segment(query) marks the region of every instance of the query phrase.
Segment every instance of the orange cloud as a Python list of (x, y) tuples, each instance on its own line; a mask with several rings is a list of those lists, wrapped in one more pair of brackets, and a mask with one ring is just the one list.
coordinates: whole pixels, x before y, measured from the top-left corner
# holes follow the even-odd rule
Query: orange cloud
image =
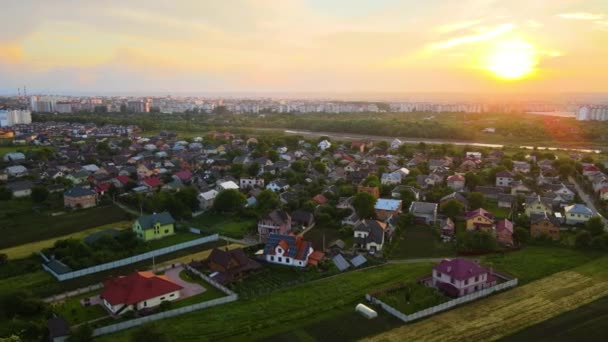
[(0, 61), (11, 64), (15, 64), (21, 62), (23, 58), (23, 50), (19, 45), (10, 43), (0, 43)]

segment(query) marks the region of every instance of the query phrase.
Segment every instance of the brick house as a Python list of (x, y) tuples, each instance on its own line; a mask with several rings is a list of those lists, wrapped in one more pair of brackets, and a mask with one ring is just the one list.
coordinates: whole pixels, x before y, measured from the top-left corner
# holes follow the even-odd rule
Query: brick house
[(560, 225), (558, 220), (554, 217), (543, 213), (530, 216), (531, 222), (530, 234), (532, 238), (537, 238), (543, 236), (547, 236), (556, 241), (560, 239)]
[(279, 234), (284, 235), (289, 234), (292, 230), (292, 220), (290, 215), (285, 211), (281, 209), (276, 209), (271, 212), (263, 217), (258, 223), (258, 228), (259, 240), (262, 242), (266, 242), (270, 234)]
[(88, 208), (93, 207), (97, 205), (97, 192), (77, 186), (69, 190), (64, 193), (64, 206), (74, 209), (79, 208)]

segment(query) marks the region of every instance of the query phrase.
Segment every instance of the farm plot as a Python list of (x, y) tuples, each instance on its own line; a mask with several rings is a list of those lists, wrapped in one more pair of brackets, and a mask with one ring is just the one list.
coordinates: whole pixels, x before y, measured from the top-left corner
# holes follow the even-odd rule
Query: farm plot
[(608, 295), (608, 256), (567, 271), (563, 271), (514, 289), (429, 318), (419, 322), (403, 326), (371, 338), (372, 341), (401, 341), (405, 340), (450, 341), (494, 340), (510, 334), (529, 326), (543, 321)]

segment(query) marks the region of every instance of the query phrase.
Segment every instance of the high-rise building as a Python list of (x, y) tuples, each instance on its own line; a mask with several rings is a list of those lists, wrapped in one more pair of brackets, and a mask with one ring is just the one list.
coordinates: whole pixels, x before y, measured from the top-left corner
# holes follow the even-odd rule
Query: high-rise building
[(13, 126), (19, 124), (30, 124), (32, 120), (31, 119), (31, 112), (28, 110), (0, 110), (0, 127), (8, 127)]
[(608, 121), (608, 106), (582, 106), (577, 110), (576, 119), (580, 121), (592, 120), (603, 121)]
[(150, 102), (147, 100), (138, 100), (136, 101), (130, 101), (127, 103), (127, 107), (128, 111), (129, 111), (137, 113), (148, 113), (150, 110)]

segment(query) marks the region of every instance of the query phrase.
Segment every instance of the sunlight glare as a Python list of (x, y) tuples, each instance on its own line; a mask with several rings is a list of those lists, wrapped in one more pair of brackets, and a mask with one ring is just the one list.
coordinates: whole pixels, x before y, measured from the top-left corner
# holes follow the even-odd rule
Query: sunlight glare
[(537, 64), (536, 50), (531, 44), (521, 41), (510, 41), (497, 44), (489, 54), (486, 69), (499, 78), (506, 80), (514, 80), (521, 79), (533, 73)]

